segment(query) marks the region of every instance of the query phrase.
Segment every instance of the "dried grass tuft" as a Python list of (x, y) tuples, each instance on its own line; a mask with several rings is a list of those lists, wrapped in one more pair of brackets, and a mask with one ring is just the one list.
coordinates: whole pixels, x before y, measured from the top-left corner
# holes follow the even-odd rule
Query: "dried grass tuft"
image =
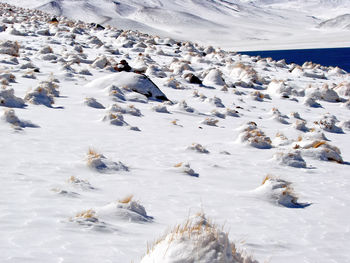
[(120, 200), (118, 202), (123, 204), (127, 204), (131, 202), (133, 198), (133, 195), (129, 195)]

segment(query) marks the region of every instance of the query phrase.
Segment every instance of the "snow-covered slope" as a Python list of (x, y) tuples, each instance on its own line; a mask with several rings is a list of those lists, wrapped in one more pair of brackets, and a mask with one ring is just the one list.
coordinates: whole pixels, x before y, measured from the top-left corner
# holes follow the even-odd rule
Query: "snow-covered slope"
[(345, 29), (350, 30), (350, 14), (344, 14), (331, 19), (325, 21), (320, 24), (320, 28), (324, 28), (341, 29)]
[(160, 1), (150, 0), (145, 1), (135, 0), (103, 0), (80, 0), (76, 1), (66, 0), (39, 1), (35, 0), (24, 1), (14, 0), (8, 1), (25, 7), (36, 8), (57, 15), (63, 15), (70, 18), (103, 24), (108, 24), (123, 29), (132, 29), (159, 35), (165, 37), (171, 37), (182, 40), (190, 40), (206, 44), (210, 44), (236, 50), (301, 48), (332, 47), (347, 46), (350, 33), (318, 28), (318, 24), (325, 20), (350, 12), (350, 1), (313, 0), (309, 1), (294, 0), (290, 1), (282, 0), (276, 1), (258, 0), (254, 1), (224, 0), (188, 0), (174, 1), (164, 0)]
[(300, 65), (241, 55), (208, 46), (109, 27), (103, 30), (84, 23), (58, 17), (58, 21), (50, 21), (52, 15), (0, 4), (0, 47), (0, 183), (1, 187), (0, 216), (0, 262), (207, 262), (330, 262), (349, 262), (349, 224), (350, 96), (350, 75), (341, 69), (308, 63)]

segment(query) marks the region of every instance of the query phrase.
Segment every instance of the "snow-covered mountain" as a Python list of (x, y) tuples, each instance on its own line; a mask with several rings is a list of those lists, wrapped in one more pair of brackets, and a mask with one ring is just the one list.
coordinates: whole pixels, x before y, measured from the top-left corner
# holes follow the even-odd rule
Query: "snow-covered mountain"
[[(303, 65), (289, 64), (269, 58), (251, 57), (187, 41), (181, 41), (108, 26), (104, 28), (60, 17), (56, 21), (47, 13), (0, 4), (0, 172), (0, 262), (70, 262), (99, 263), (122, 262), (161, 263), (242, 263), (349, 262), (350, 223), (349, 218), (350, 192), (349, 168), (350, 152), (350, 74), (337, 67), (327, 67), (309, 62)], [(231, 12), (254, 12), (231, 4)], [(58, 5), (65, 10), (64, 0)], [(183, 15), (198, 22), (203, 20)]]
[(326, 28), (341, 29), (345, 29), (350, 30), (350, 14), (343, 14), (345, 15), (338, 16), (332, 19), (327, 20), (323, 22), (319, 25), (321, 29), (322, 28)]
[(314, 0), (305, 1), (299, 0), (258, 0), (252, 1), (234, 0), (183, 0), (179, 1), (161, 0), (74, 0), (57, 0), (45, 1), (31, 0), (27, 1), (13, 0), (7, 2), (26, 7), (35, 8), (57, 15), (63, 15), (70, 18), (103, 24), (108, 24), (123, 29), (132, 29), (159, 35), (163, 37), (167, 36), (182, 40), (190, 40), (205, 44), (211, 44), (230, 49), (242, 50), (287, 48), (300, 47), (326, 47), (347, 46), (350, 32), (333, 32), (335, 30), (319, 29), (318, 25), (325, 20), (350, 12), (350, 1)]

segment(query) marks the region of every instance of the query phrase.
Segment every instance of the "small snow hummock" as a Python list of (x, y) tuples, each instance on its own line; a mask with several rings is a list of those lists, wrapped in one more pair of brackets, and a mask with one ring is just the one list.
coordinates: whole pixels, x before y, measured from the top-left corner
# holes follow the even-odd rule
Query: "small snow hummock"
[(209, 98), (208, 101), (210, 103), (216, 107), (223, 108), (225, 108), (225, 106), (222, 102), (222, 100), (218, 97), (214, 96), (213, 98)]
[(226, 84), (223, 78), (222, 77), (222, 72), (218, 69), (213, 69), (211, 70), (210, 70), (208, 74), (207, 74), (203, 80), (203, 84), (207, 86), (223, 86)]
[(110, 172), (123, 171), (129, 171), (129, 168), (121, 162), (114, 162), (109, 160), (103, 155), (98, 153), (94, 150), (93, 149), (89, 149), (87, 156), (87, 165), (92, 169), (102, 173), (106, 172), (106, 173)]
[(294, 128), (301, 131), (306, 132), (310, 131), (309, 130), (309, 128), (307, 128), (306, 123), (306, 121), (297, 119), (295, 123), (293, 125)]
[(179, 162), (181, 163), (179, 163), (173, 166), (178, 170), (181, 171), (181, 172), (194, 177), (199, 177), (199, 174), (197, 173), (191, 168), (189, 163)]
[(165, 105), (158, 104), (160, 105), (156, 105), (152, 107), (152, 110), (156, 112), (163, 113), (170, 113)]
[(199, 123), (204, 124), (209, 126), (213, 126), (217, 127), (217, 122), (218, 124), (219, 120), (212, 118), (208, 117), (206, 118), (202, 121)]
[(133, 105), (132, 104), (128, 105), (125, 107), (121, 107), (121, 106), (117, 104), (113, 104), (109, 109), (109, 112), (114, 113), (116, 113), (120, 115), (123, 114), (130, 114), (130, 115), (139, 117), (143, 115), (142, 114), (140, 110)]
[(226, 115), (224, 111), (219, 111), (215, 109), (211, 111), (210, 114), (214, 117), (216, 117), (224, 119), (226, 118)]
[(72, 186), (76, 186), (84, 190), (92, 190), (96, 189), (92, 186), (91, 185), (87, 180), (80, 179), (74, 176), (70, 176), (69, 180), (68, 178), (68, 183), (74, 185)]
[(19, 47), (20, 47), (16, 40), (16, 42), (15, 42), (7, 40), (8, 41), (0, 41), (0, 54), (5, 54), (17, 57), (19, 56)]
[(118, 201), (110, 203), (104, 206), (97, 209), (96, 210), (97, 215), (104, 219), (110, 218), (111, 219), (115, 218), (117, 219), (121, 219), (134, 222), (151, 222), (153, 219), (153, 217), (149, 216), (146, 211), (144, 207), (137, 201), (133, 201), (133, 195), (130, 195)]
[(248, 123), (240, 128), (241, 132), (239, 136), (239, 140), (248, 144), (256, 148), (263, 149), (270, 149), (272, 146), (272, 142), (270, 138), (266, 136), (264, 132), (262, 130), (258, 129), (257, 124), (254, 122), (248, 122)]
[(339, 122), (336, 117), (336, 116), (329, 114), (324, 114), (321, 118), (320, 120), (313, 122), (317, 125), (322, 129), (329, 132), (336, 133), (343, 133), (343, 131), (340, 127), (336, 126), (336, 123)]
[(84, 225), (91, 226), (94, 224), (99, 222), (98, 217), (97, 219), (96, 211), (92, 209), (87, 209), (89, 210), (85, 210), (76, 214), (75, 217), (71, 218), (70, 217), (70, 221), (80, 223), (78, 224)]
[(227, 116), (236, 117), (240, 117), (239, 112), (235, 110), (228, 108), (226, 108), (225, 111), (225, 115)]
[(48, 107), (52, 107), (52, 105), (54, 102), (54, 96), (52, 92), (47, 88), (43, 86), (39, 85), (37, 88), (30, 92), (26, 94), (24, 100), (30, 103), (37, 105), (44, 105)]
[(192, 145), (187, 148), (187, 149), (195, 151), (195, 152), (208, 154), (210, 152), (200, 144), (196, 143), (193, 143)]
[(16, 128), (19, 129), (27, 127), (37, 128), (38, 126), (28, 121), (23, 121), (19, 119), (16, 115), (14, 110), (12, 109), (7, 109), (4, 111), (3, 120), (4, 120), (12, 125)]
[(140, 263), (191, 263), (195, 262), (208, 263), (258, 263), (244, 253), (238, 252), (234, 243), (230, 242), (227, 233), (213, 223), (206, 219), (205, 215), (201, 214), (197, 214), (197, 215), (188, 219), (187, 221), (180, 225), (175, 226), (170, 232), (162, 237), (150, 248), (142, 259)]
[(14, 95), (14, 90), (10, 88), (1, 88), (0, 91), (0, 106), (2, 106), (14, 108), (22, 108), (26, 105), (25, 104), (24, 100)]
[(340, 124), (340, 127), (342, 127), (342, 129), (349, 131), (350, 131), (350, 120), (346, 121), (342, 121)]
[(310, 205), (306, 203), (299, 203), (298, 198), (295, 193), (292, 187), (290, 182), (281, 179), (273, 176), (267, 175), (264, 179), (262, 185), (255, 189), (253, 193), (266, 198), (271, 202), (288, 208), (304, 208)]
[(288, 119), (288, 116), (282, 114), (278, 109), (274, 107), (275, 108), (272, 108), (271, 112), (272, 116), (272, 120), (273, 119), (283, 124), (289, 124), (289, 122), (285, 119)]
[(296, 144), (295, 144), (294, 148), (297, 149), (301, 148), (302, 152), (303, 155), (315, 158), (324, 161), (331, 161), (343, 164), (344, 162), (341, 156), (341, 152), (338, 147), (331, 145), (325, 141), (313, 140), (315, 141), (300, 141)]
[(85, 101), (84, 102), (87, 106), (98, 109), (105, 109), (105, 107), (94, 98), (90, 97), (91, 98), (85, 98)]
[(291, 142), (283, 133), (279, 132), (277, 132), (275, 138), (273, 140), (273, 146), (278, 147), (278, 146), (282, 146), (290, 144)]
[(300, 151), (295, 151), (291, 152), (277, 152), (274, 156), (273, 158), (281, 165), (292, 166), (290, 167), (299, 168), (306, 168), (306, 163), (304, 159), (302, 158), (301, 153)]
[(320, 104), (316, 101), (317, 100), (311, 97), (306, 97), (303, 103), (305, 106), (314, 107), (312, 108), (317, 108), (322, 107), (321, 104)]
[(123, 115), (120, 113), (113, 113), (109, 112), (105, 117), (104, 115), (103, 121), (110, 121), (108, 122), (112, 125), (119, 126), (129, 126), (129, 125), (124, 119)]
[(269, 84), (267, 88), (267, 91), (272, 95), (279, 95), (283, 97), (283, 96), (287, 96), (291, 95), (292, 89), (291, 87), (286, 84), (283, 80), (277, 80), (273, 79)]
[(188, 105), (186, 101), (184, 100), (183, 100), (179, 102), (175, 105), (175, 109), (176, 108), (179, 110), (191, 113), (194, 113), (195, 111), (195, 109), (189, 106)]

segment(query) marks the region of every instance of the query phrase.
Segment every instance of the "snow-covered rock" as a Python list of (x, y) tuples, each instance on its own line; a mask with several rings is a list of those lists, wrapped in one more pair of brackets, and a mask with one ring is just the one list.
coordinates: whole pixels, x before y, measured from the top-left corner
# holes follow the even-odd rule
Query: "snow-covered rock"
[(114, 85), (120, 88), (125, 87), (133, 91), (144, 95), (148, 98), (164, 101), (164, 100), (168, 100), (166, 96), (149, 78), (144, 75), (142, 75), (130, 72), (118, 72), (94, 80), (90, 83), (85, 86), (88, 88), (98, 88), (103, 89), (111, 85)]

